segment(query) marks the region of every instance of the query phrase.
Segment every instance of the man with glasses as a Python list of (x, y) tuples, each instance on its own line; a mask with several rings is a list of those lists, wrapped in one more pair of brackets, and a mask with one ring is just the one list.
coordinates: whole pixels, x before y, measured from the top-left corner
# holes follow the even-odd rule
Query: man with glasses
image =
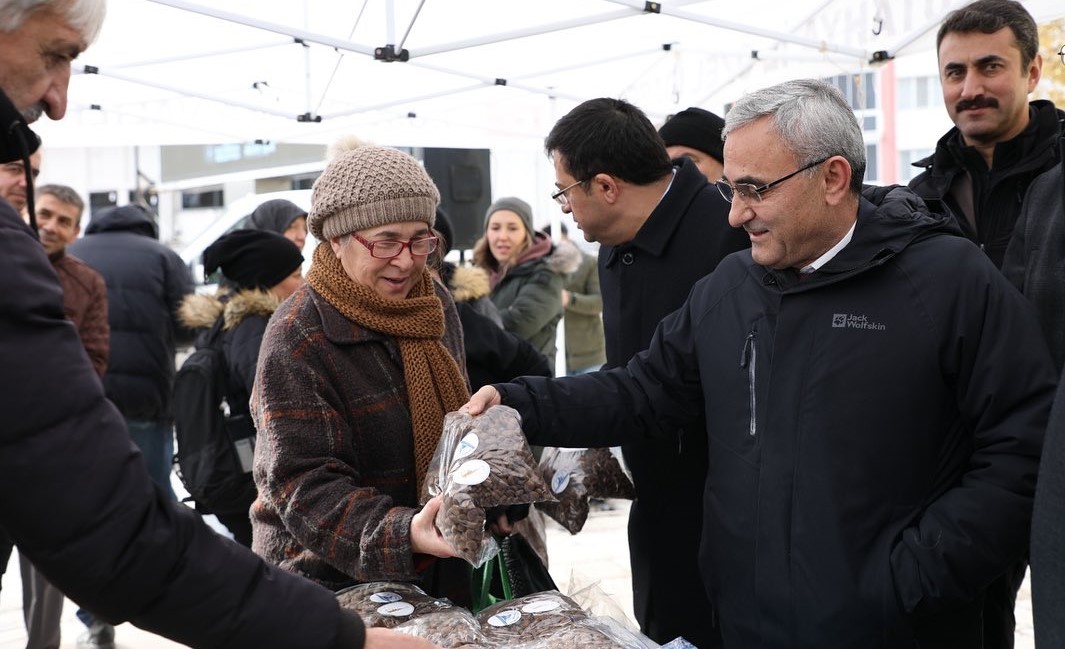
[[(864, 187), (865, 151), (861, 130), (846, 99), (823, 80), (800, 80), (760, 90), (739, 99), (726, 117), (723, 192), (732, 199), (730, 222), (748, 233), (753, 248), (726, 257), (659, 326), (648, 349), (621, 368), (575, 377), (525, 379), (481, 389), (464, 408), (475, 415), (500, 401), (519, 410), (530, 443), (572, 447), (605, 446), (667, 433), (704, 417), (709, 463), (703, 498), (699, 570), (720, 620), (725, 647), (929, 647), (967, 649), (981, 646), (985, 587), (1022, 556), (1027, 546), (1036, 468), (1057, 377), (1030, 310), (983, 253), (904, 187)], [(659, 552), (671, 552), (671, 527), (660, 529)]]
[[(607, 367), (620, 367), (646, 348), (659, 321), (682, 304), (693, 284), (712, 271), (724, 256), (749, 246), (745, 233), (728, 226), (728, 207), (690, 158), (671, 161), (663, 140), (643, 112), (623, 100), (600, 98), (584, 102), (558, 121), (546, 139), (545, 148), (554, 161), (557, 191), (552, 196), (571, 215), (587, 240), (601, 242), (598, 263), (602, 302)], [(644, 633), (662, 644), (680, 635), (704, 649), (721, 644), (715, 626), (707, 624), (709, 606), (699, 574), (691, 568), (696, 564), (700, 529), (701, 490), (706, 476), (707, 454), (702, 422), (675, 427), (669, 440), (633, 440), (622, 447), (625, 459), (631, 471), (637, 495), (629, 513), (629, 543), (634, 611)], [(662, 552), (661, 530), (670, 529), (670, 551)]]

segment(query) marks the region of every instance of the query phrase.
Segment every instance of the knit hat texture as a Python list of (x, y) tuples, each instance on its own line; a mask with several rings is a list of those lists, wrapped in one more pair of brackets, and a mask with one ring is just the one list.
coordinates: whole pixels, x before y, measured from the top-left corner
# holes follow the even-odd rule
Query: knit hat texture
[(487, 230), (490, 218), (495, 212), (502, 210), (508, 210), (514, 212), (520, 217), (529, 236), (531, 237), (535, 231), (533, 224), (533, 215), (531, 206), (522, 199), (515, 197), (504, 197), (497, 200), (490, 205), (485, 215), (484, 228)]
[(204, 250), (203, 256), (205, 273), (210, 275), (220, 268), (223, 275), (241, 289), (261, 288), (268, 289), (280, 283), (303, 264), (303, 257), (296, 245), (285, 237), (272, 232), (260, 230), (236, 230), (222, 236)]
[(695, 107), (691, 107), (674, 115), (664, 123), (659, 132), (667, 147), (679, 145), (688, 147), (706, 153), (719, 161), (723, 163), (723, 143), (721, 135), (724, 124), (724, 119), (709, 111)]
[(436, 208), (440, 200), (439, 192), (431, 178), (418, 161), (409, 155), (392, 148), (373, 145), (365, 145), (336, 155), (313, 185), (308, 227), (314, 236), (323, 241), (357, 231), (399, 222), (422, 221), (433, 227)]

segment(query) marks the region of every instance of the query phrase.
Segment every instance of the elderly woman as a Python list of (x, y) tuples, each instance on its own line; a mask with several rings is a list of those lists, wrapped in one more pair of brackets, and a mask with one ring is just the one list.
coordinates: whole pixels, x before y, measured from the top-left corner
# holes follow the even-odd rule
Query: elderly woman
[(474, 246), (474, 263), (489, 273), (492, 301), (498, 309), (505, 329), (525, 339), (546, 357), (553, 374), (555, 365), (557, 325), (563, 314), (562, 295), (565, 274), (574, 271), (579, 260), (564, 260), (554, 255), (554, 248), (549, 237), (533, 228), (532, 210), (528, 203), (516, 197), (506, 197), (493, 202), (485, 215), (485, 234)]
[(432, 524), (441, 502), (438, 497), (419, 509), (417, 496), (441, 433), (444, 415), (465, 403), (468, 392), (463, 366), (462, 334), (455, 306), (445, 289), (432, 281), (425, 260), (438, 244), (431, 230), (440, 194), (418, 161), (394, 149), (367, 145), (340, 154), (330, 162), (314, 186), (308, 225), (319, 241), (305, 285), (277, 309), (264, 336), (251, 406), (258, 434), (253, 472), (259, 495), (252, 508), (253, 550), (268, 560), (335, 590), (357, 583), (386, 580), (416, 582), (429, 593), (469, 605), (469, 566), (458, 559), (434, 560), (457, 555)]

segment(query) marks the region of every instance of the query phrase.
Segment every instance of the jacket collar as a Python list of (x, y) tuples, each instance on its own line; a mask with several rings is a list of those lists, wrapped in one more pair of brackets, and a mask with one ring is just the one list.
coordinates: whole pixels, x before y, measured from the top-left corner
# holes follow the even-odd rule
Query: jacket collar
[(619, 251), (632, 247), (640, 249), (658, 257), (663, 255), (670, 241), (686, 215), (689, 206), (700, 192), (707, 186), (708, 182), (692, 161), (686, 158), (675, 160), (676, 174), (669, 189), (630, 242), (611, 247), (606, 262), (606, 267), (611, 267), (618, 259)]

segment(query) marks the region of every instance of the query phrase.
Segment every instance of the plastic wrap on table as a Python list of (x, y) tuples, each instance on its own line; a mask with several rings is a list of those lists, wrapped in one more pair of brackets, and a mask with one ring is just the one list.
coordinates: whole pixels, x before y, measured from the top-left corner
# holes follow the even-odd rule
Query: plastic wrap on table
[(479, 622), (470, 611), (458, 606), (424, 615), (398, 625), (393, 630), (423, 638), (445, 649), (471, 649), (490, 646), (483, 634)]
[(443, 501), (435, 522), (446, 540), (473, 566), (478, 567), (498, 552), (498, 546), (485, 528), (485, 509), (523, 504), (551, 502), (555, 500), (537, 468), (537, 464), (521, 430), (520, 417), (516, 411), (506, 406), (493, 406), (475, 418), (463, 412), (451, 412), (445, 418), (442, 435), (427, 473), (422, 501), (443, 493)]
[(360, 616), (367, 627), (378, 627), (393, 628), (414, 619), (431, 614), (452, 610), (464, 610), (452, 604), (447, 598), (435, 598), (429, 595), (413, 584), (397, 582), (372, 582), (353, 586), (337, 592), (336, 597), (340, 607), (356, 612)]
[(655, 649), (660, 645), (639, 633), (631, 631), (612, 618), (589, 617), (582, 620), (577, 620), (572, 624), (512, 646), (511, 649)]
[(541, 511), (564, 527), (572, 534), (578, 533), (583, 527), (589, 514), (590, 500), (611, 498), (632, 499), (635, 495), (634, 486), (609, 448), (559, 448), (549, 447), (544, 450), (539, 466), (541, 474), (558, 501), (540, 504)]

